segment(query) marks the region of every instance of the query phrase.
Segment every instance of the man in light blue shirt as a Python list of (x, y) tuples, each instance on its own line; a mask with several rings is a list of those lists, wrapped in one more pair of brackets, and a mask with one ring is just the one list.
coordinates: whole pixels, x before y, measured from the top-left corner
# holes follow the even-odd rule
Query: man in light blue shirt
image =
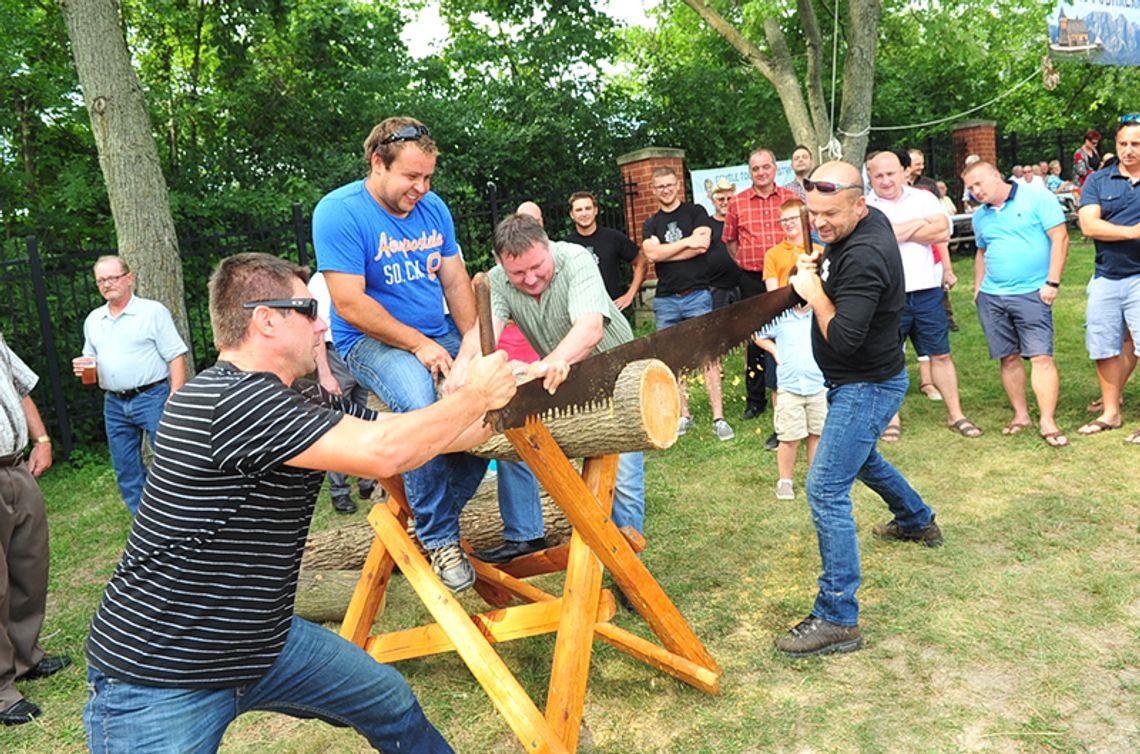
[(188, 349), (175, 327), (171, 313), (162, 303), (133, 295), (134, 275), (126, 261), (116, 256), (99, 257), (94, 267), (95, 281), (107, 304), (92, 311), (85, 320), (83, 356), (72, 361), (75, 375), (82, 375), (85, 358), (94, 357), (99, 386), (105, 391), (104, 404), (105, 427), (112, 461), (121, 495), (133, 517), (137, 512), (147, 474), (141, 452), (141, 443), (145, 431), (153, 450), (159, 424), (167, 399), (185, 383), (185, 354)]
[(993, 165), (982, 160), (968, 167), (962, 175), (967, 188), (980, 203), (972, 218), (977, 248), (974, 275), (975, 298), (979, 319), (988, 341), (990, 356), (1001, 361), (1001, 381), (1013, 409), (1013, 417), (1001, 432), (1010, 436), (1032, 426), (1026, 395), (1026, 377), (1022, 359), (1031, 362), (1033, 388), (1040, 414), (1040, 433), (1051, 447), (1068, 446), (1068, 440), (1056, 425), (1054, 413), (1059, 396), (1059, 377), (1053, 358), (1052, 305), (1058, 292), (1069, 246), (1064, 214), (1052, 193), (1005, 181)]

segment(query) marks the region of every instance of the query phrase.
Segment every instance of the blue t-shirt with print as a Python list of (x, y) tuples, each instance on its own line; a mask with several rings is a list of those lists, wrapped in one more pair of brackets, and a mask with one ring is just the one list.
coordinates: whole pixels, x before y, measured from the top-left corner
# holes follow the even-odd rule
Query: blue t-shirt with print
[[(437, 273), (444, 259), (459, 254), (452, 217), (445, 203), (433, 192), (426, 193), (404, 219), (396, 217), (384, 209), (366, 189), (364, 179), (338, 188), (321, 199), (313, 214), (313, 242), (320, 271), (362, 275), (365, 279), (365, 292), (381, 304), (394, 318), (430, 337), (440, 336), (447, 331), (442, 288)], [(334, 305), (330, 319), (330, 327), (336, 348), (343, 356), (364, 334), (338, 315)]]
[(999, 210), (985, 203), (974, 212), (972, 221), (977, 247), (984, 250), (985, 272), (980, 291), (992, 295), (1020, 295), (1039, 290), (1046, 282), (1050, 264), (1052, 243), (1046, 231), (1065, 223), (1064, 212), (1056, 196), (1044, 190), (1012, 183), (1010, 195)]

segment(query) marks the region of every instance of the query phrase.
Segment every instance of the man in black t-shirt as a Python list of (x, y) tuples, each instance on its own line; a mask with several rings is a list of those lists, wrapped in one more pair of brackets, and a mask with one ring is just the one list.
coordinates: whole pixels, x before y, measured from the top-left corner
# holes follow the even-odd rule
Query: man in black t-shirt
[(706, 255), (713, 311), (741, 300), (741, 294), (739, 286), (740, 276), (740, 269), (728, 251), (727, 246), (722, 238), (728, 204), (736, 192), (735, 185), (721, 176), (713, 187), (712, 198), (714, 205), (714, 214), (710, 220), (713, 232), (709, 250)]
[(125, 551), (93, 619), (87, 650), (90, 695), (83, 717), (92, 754), (216, 750), (230, 721), (248, 710), (271, 710), (355, 728), (379, 751), (453, 752), (425, 715), (403, 676), (345, 639), (292, 614), (301, 557), (325, 469), (370, 478), (389, 478), (441, 454), (470, 448), (490, 435), (481, 425), (485, 411), (505, 405), (516, 389), (503, 353), (472, 360), (463, 385), (426, 409), (382, 416), (299, 378), (313, 372), (326, 327), (305, 285), (307, 270), (265, 254), (240, 254), (222, 260), (210, 281), (210, 313), (219, 359), (170, 398), (158, 431), (157, 449)]
[(851, 488), (857, 478), (882, 497), (895, 517), (891, 522), (873, 526), (873, 534), (883, 539), (941, 545), (943, 540), (933, 512), (903, 476), (876, 451), (877, 440), (905, 397), (908, 381), (899, 329), (905, 298), (902, 260), (891, 224), (883, 213), (866, 205), (859, 169), (848, 163), (835, 161), (819, 166), (806, 183), (809, 210), (821, 240), (829, 246), (823, 254), (801, 255), (791, 283), (795, 291), (813, 310), (812, 352), (829, 386), (829, 410), (805, 487), (817, 532), (822, 563), (819, 587), (811, 615), (776, 640), (776, 647), (792, 658), (855, 651), (864, 645), (858, 624), (859, 607), (855, 595), (861, 580), (857, 534), (852, 511)]
[[(563, 241), (580, 245), (592, 253), (597, 263), (608, 294), (619, 310), (624, 311), (632, 304), (645, 278), (648, 264), (635, 243), (624, 234), (614, 229), (599, 226), (596, 221), (598, 210), (596, 199), (592, 193), (580, 190), (569, 197), (569, 214), (575, 226), (573, 231), (565, 237)], [(624, 284), (621, 266), (623, 262), (632, 267), (632, 279), (628, 286)]]
[[(703, 207), (681, 200), (683, 189), (680, 178), (671, 167), (659, 167), (653, 171), (653, 187), (661, 209), (644, 223), (642, 250), (646, 258), (655, 263), (658, 283), (653, 303), (657, 329), (661, 330), (683, 321), (712, 312), (712, 306), (707, 259), (712, 233), (711, 220)], [(714, 431), (721, 440), (733, 439), (733, 431), (723, 417), (720, 367), (716, 363), (705, 366), (704, 377), (714, 421)], [(683, 380), (680, 385), (681, 416), (677, 435), (684, 435), (694, 423), (688, 408), (686, 386)]]

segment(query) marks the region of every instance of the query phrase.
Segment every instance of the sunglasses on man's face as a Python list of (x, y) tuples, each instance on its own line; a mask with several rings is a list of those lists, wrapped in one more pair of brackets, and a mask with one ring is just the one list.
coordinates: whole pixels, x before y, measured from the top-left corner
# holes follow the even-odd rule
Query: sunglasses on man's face
[(254, 309), (260, 306), (264, 306), (271, 309), (292, 310), (301, 313), (310, 320), (315, 320), (318, 314), (318, 304), (316, 298), (297, 298), (293, 299), (279, 299), (248, 302), (243, 304), (243, 309)]
[(399, 128), (385, 137), (380, 142), (380, 146), (386, 145), (398, 142), (411, 141), (418, 141), (422, 138), (430, 135), (428, 129), (422, 125), (409, 124)]
[(804, 188), (808, 191), (817, 191), (823, 194), (833, 194), (843, 190), (854, 189), (863, 190), (862, 184), (853, 184), (837, 182), (821, 181), (815, 181), (808, 179), (804, 179)]

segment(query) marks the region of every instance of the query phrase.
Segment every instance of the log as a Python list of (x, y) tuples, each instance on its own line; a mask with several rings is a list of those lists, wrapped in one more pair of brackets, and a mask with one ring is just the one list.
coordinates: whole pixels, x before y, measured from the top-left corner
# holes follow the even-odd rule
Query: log
[(294, 609), (296, 615), (314, 622), (338, 622), (343, 619), (354, 589), (360, 577), (360, 570), (302, 570), (299, 578)]
[[(671, 370), (663, 363), (653, 358), (629, 363), (623, 370), (615, 383), (612, 402), (597, 408), (592, 408), (557, 417), (541, 417), (566, 456), (570, 458), (583, 458), (615, 453), (666, 449), (676, 441), (680, 407), (677, 381)], [(520, 457), (504, 435), (496, 435), (470, 452), (481, 457), (518, 461)]]
[[(354, 570), (359, 575), (375, 533), (367, 521), (363, 520), (337, 528), (310, 534), (302, 559), (302, 574), (306, 570)], [(460, 516), (461, 533), (476, 550), (493, 547), (502, 543), (502, 521), (498, 511), (497, 488), (493, 480), (485, 481)], [(570, 541), (570, 527), (562, 513), (545, 492), (542, 492), (542, 505), (547, 544), (553, 546)]]

